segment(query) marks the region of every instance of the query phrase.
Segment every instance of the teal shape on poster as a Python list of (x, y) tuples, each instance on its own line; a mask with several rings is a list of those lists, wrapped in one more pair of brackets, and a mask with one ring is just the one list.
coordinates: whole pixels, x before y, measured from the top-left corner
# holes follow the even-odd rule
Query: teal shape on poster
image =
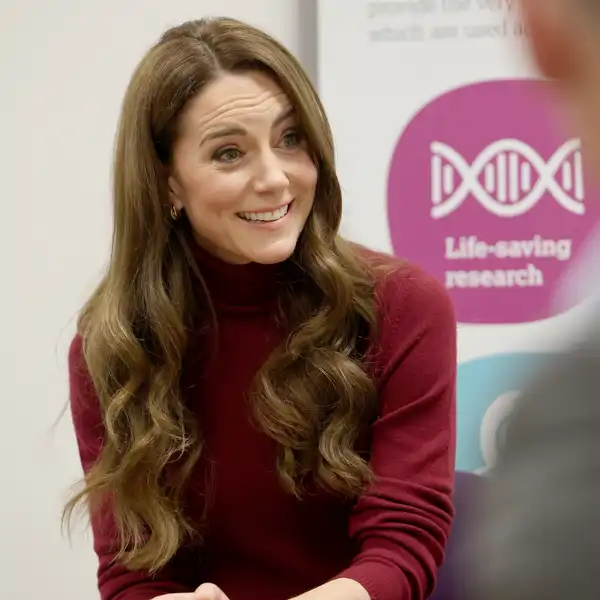
[(484, 472), (492, 465), (497, 445), (502, 439), (502, 431), (514, 402), (518, 402), (518, 395), (526, 381), (532, 377), (544, 362), (552, 355), (547, 353), (509, 353), (481, 357), (459, 364), (457, 383), (457, 447), (456, 466), (457, 470), (480, 473)]

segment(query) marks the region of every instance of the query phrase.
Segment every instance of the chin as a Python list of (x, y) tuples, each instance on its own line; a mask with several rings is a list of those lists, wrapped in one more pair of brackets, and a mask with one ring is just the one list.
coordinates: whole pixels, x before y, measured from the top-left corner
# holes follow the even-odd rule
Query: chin
[(295, 250), (297, 242), (297, 238), (291, 242), (279, 242), (263, 249), (258, 249), (253, 254), (251, 260), (254, 262), (267, 265), (281, 263), (289, 259), (293, 254)]

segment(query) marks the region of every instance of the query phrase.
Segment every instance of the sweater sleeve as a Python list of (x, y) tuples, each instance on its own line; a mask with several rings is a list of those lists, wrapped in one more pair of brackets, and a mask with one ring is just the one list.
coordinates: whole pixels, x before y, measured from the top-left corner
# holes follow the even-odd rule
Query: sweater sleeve
[[(98, 514), (91, 515), (91, 524), (94, 548), (99, 561), (97, 575), (101, 600), (150, 600), (162, 594), (193, 591), (176, 582), (177, 563), (182, 558), (176, 557), (170, 565), (154, 576), (142, 571), (131, 571), (114, 561), (115, 555), (114, 550), (117, 539), (115, 522), (110, 509), (104, 509)], [(93, 385), (84, 362), (81, 337), (76, 336), (71, 344), (69, 359), (70, 407), (81, 461), (84, 473), (88, 472), (100, 454), (104, 437), (104, 428), (101, 416), (98, 399), (94, 391)]]
[(428, 597), (434, 588), (437, 567), (441, 564), (453, 513), (451, 498), (454, 477), (455, 441), (456, 324), (451, 303), (445, 289), (421, 271), (414, 269), (407, 276), (391, 275), (384, 288), (379, 350), (374, 364), (379, 374), (380, 414), (371, 431), (371, 464), (375, 477), (374, 485), (358, 499), (350, 519), (350, 534), (360, 549), (350, 567), (338, 576), (355, 580), (365, 588), (373, 600), (422, 600)]

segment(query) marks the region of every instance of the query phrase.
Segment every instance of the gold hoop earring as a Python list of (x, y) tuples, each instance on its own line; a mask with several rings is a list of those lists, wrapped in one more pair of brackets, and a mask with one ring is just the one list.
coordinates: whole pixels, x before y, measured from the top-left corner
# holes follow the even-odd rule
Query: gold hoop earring
[(171, 205), (170, 211), (170, 215), (172, 219), (172, 220), (177, 221), (180, 215), (180, 214), (176, 207), (173, 205)]

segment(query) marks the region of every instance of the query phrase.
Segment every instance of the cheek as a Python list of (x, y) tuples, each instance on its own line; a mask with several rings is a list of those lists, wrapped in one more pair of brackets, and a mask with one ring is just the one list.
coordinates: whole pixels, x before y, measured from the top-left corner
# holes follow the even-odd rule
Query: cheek
[(298, 165), (296, 172), (296, 180), (302, 187), (307, 194), (309, 192), (314, 194), (317, 182), (318, 173), (316, 165), (307, 157), (305, 161)]
[(311, 163), (310, 169), (308, 174), (310, 185), (314, 193), (317, 184), (318, 174), (317, 166)]
[(242, 181), (232, 173), (214, 172), (201, 173), (191, 181), (188, 187), (187, 199), (188, 209), (192, 213), (205, 215), (222, 212), (230, 212), (238, 207), (243, 194), (244, 186)]

